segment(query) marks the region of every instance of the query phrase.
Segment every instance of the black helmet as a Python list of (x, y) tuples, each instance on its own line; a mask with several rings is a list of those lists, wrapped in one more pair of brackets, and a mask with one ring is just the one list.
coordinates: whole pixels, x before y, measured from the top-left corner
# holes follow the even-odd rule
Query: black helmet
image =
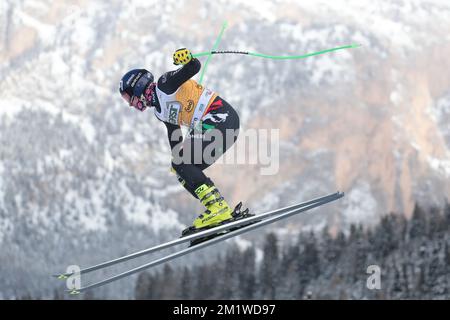
[(120, 93), (123, 98), (131, 105), (133, 104), (133, 97), (138, 98), (134, 100), (141, 100), (143, 94), (146, 88), (153, 82), (154, 78), (153, 74), (147, 70), (143, 69), (133, 69), (125, 74), (120, 81), (119, 88)]

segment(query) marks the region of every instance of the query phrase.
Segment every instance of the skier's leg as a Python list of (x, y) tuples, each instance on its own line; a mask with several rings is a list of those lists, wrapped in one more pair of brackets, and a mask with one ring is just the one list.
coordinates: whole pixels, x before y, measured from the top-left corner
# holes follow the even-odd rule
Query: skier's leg
[[(188, 135), (189, 139), (186, 139), (178, 161), (172, 163), (172, 167), (176, 174), (179, 181), (185, 188), (189, 192), (195, 197), (197, 197), (194, 191), (199, 186), (207, 182), (209, 178), (202, 172), (211, 165), (231, 147), (237, 139), (239, 131), (239, 118), (235, 110), (224, 100), (218, 96), (211, 105), (209, 113), (205, 117), (201, 126), (201, 130), (191, 130)], [(206, 155), (204, 154), (207, 147), (211, 147), (216, 142), (216, 148), (209, 148), (212, 152)], [(216, 135), (220, 135), (221, 141), (216, 141)], [(191, 152), (187, 155), (183, 154), (184, 149)]]
[(199, 167), (191, 164), (182, 163), (178, 164), (172, 163), (172, 167), (173, 171), (176, 175), (179, 182), (193, 197), (198, 198), (195, 192), (196, 187), (199, 186), (208, 181), (208, 179)]
[[(192, 130), (183, 145), (183, 152), (190, 152), (189, 156), (184, 153), (184, 161), (179, 164), (173, 163), (173, 167), (177, 173), (180, 181), (189, 192), (198, 198), (205, 206), (207, 210), (194, 221), (194, 227), (198, 229), (218, 224), (224, 221), (232, 219), (232, 210), (213, 183), (202, 171), (212, 164), (236, 141), (239, 128), (239, 119), (237, 114), (231, 106), (223, 100), (218, 97), (211, 106), (216, 108), (208, 113), (205, 117), (200, 130)], [(205, 154), (206, 150), (210, 154)]]

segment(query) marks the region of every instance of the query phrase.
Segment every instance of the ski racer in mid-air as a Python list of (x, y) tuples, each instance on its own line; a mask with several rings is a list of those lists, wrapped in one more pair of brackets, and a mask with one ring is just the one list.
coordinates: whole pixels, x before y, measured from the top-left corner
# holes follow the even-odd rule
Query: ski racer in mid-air
[[(239, 129), (239, 118), (232, 106), (216, 93), (204, 87), (191, 78), (198, 73), (201, 67), (200, 61), (192, 56), (190, 51), (184, 48), (176, 51), (173, 56), (174, 65), (184, 65), (177, 70), (166, 72), (155, 83), (153, 74), (145, 69), (135, 69), (128, 72), (121, 78), (119, 92), (130, 106), (142, 111), (153, 107), (156, 118), (165, 124), (172, 153), (172, 168), (181, 184), (206, 207), (205, 211), (196, 218), (191, 226), (183, 231), (183, 236), (242, 218), (240, 210), (233, 210), (223, 197), (211, 179), (207, 177), (203, 171), (216, 161), (236, 141)], [(184, 140), (180, 133), (180, 125), (189, 127), (189, 132)], [(206, 157), (207, 151), (212, 149), (211, 158)], [(212, 143), (216, 143), (216, 147), (208, 148)], [(221, 138), (216, 140), (218, 132)]]

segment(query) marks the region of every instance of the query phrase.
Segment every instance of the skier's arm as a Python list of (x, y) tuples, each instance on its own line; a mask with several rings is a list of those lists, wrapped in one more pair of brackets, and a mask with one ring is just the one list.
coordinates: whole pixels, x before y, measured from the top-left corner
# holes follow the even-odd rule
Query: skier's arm
[(201, 65), (200, 61), (196, 58), (191, 58), (193, 59), (182, 67), (176, 70), (167, 72), (160, 77), (158, 81), (158, 88), (166, 94), (171, 94), (175, 92), (182, 84), (191, 78), (200, 71)]

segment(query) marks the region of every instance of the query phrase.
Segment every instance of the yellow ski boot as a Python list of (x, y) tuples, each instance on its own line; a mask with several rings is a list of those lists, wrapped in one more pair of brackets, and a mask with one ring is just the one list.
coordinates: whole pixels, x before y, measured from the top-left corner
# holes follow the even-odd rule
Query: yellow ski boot
[(233, 211), (228, 204), (221, 195), (215, 186), (212, 183), (211, 185), (203, 184), (195, 190), (195, 193), (206, 208), (206, 211), (194, 220), (193, 225), (195, 229), (200, 229), (209, 228), (221, 224), (226, 221), (234, 219), (232, 215)]
[[(211, 183), (202, 185), (195, 190), (195, 193), (202, 203), (207, 208), (206, 211), (194, 220), (193, 225), (182, 231), (181, 237), (183, 237), (199, 232), (235, 221), (254, 216), (255, 215), (249, 213), (249, 209), (242, 210), (242, 202), (239, 202), (233, 210), (230, 207), (220, 194), (216, 187)], [(239, 229), (260, 221), (255, 220), (248, 223), (222, 230), (218, 232), (203, 237), (195, 238), (190, 241), (190, 247), (222, 235)]]
[(192, 226), (189, 227), (182, 231), (182, 237), (220, 225), (225, 223), (235, 221), (235, 213), (221, 195), (215, 186), (211, 183), (205, 183), (196, 189), (195, 193), (198, 198), (206, 208), (205, 212), (197, 217), (194, 221)]

